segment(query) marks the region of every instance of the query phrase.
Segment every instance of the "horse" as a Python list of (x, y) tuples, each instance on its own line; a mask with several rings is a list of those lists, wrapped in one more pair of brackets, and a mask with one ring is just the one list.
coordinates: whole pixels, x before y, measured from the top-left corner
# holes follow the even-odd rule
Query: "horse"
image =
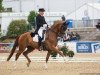
[[(46, 62), (45, 67), (47, 67), (47, 63), (50, 56), (52, 52), (56, 52), (62, 56), (62, 58), (63, 56), (65, 61), (65, 57), (63, 53), (59, 51), (57, 47), (56, 48), (57, 44), (57, 40), (58, 42), (57, 37), (59, 36), (63, 36), (67, 28), (66, 22), (65, 22), (61, 20), (56, 20), (58, 21), (54, 21), (54, 24), (50, 27), (52, 28), (49, 28), (46, 32), (46, 36), (44, 42), (43, 42), (46, 49), (48, 51), (46, 57)], [(14, 53), (17, 46), (18, 48), (19, 46), (19, 49), (17, 53), (16, 54), (15, 61), (17, 61), (17, 60), (22, 53), (23, 53), (23, 54), (26, 58), (28, 61), (27, 65), (29, 68), (29, 66), (31, 62), (30, 57), (29, 59), (28, 54), (34, 50), (39, 47), (38, 44), (38, 42), (33, 41), (33, 40), (30, 34), (31, 34), (31, 32), (28, 32), (24, 33), (17, 37), (15, 41), (12, 49), (9, 56), (8, 56), (7, 60), (8, 62)], [(27, 49), (27, 50), (24, 49), (28, 48)]]

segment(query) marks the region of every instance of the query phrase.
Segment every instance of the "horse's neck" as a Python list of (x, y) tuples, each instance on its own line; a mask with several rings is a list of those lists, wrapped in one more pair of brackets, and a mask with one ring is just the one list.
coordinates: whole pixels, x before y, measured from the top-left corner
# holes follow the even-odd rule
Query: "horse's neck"
[(58, 37), (56, 33), (50, 30), (47, 32), (46, 38), (49, 42), (53, 42), (51, 43), (55, 45), (57, 44), (57, 37)]

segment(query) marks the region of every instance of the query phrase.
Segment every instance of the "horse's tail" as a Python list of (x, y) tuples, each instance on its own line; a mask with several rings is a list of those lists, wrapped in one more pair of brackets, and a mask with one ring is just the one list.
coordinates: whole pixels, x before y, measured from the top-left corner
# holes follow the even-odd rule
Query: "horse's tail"
[(7, 59), (8, 62), (12, 56), (13, 55), (15, 51), (17, 46), (18, 46), (18, 41), (20, 36), (18, 36), (15, 41), (14, 44), (13, 48), (12, 49), (8, 58)]

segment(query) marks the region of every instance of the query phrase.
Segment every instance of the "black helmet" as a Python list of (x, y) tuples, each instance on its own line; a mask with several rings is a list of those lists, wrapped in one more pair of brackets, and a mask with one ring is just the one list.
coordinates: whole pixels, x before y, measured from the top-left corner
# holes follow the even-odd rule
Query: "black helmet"
[(40, 8), (39, 11), (40, 12), (45, 12), (44, 8)]

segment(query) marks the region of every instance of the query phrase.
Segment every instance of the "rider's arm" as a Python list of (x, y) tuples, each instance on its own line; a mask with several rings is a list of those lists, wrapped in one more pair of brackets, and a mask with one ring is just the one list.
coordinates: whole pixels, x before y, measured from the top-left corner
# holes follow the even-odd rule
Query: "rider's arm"
[(37, 15), (36, 20), (37, 27), (40, 27), (44, 25), (40, 22), (41, 20), (39, 16), (38, 17)]

